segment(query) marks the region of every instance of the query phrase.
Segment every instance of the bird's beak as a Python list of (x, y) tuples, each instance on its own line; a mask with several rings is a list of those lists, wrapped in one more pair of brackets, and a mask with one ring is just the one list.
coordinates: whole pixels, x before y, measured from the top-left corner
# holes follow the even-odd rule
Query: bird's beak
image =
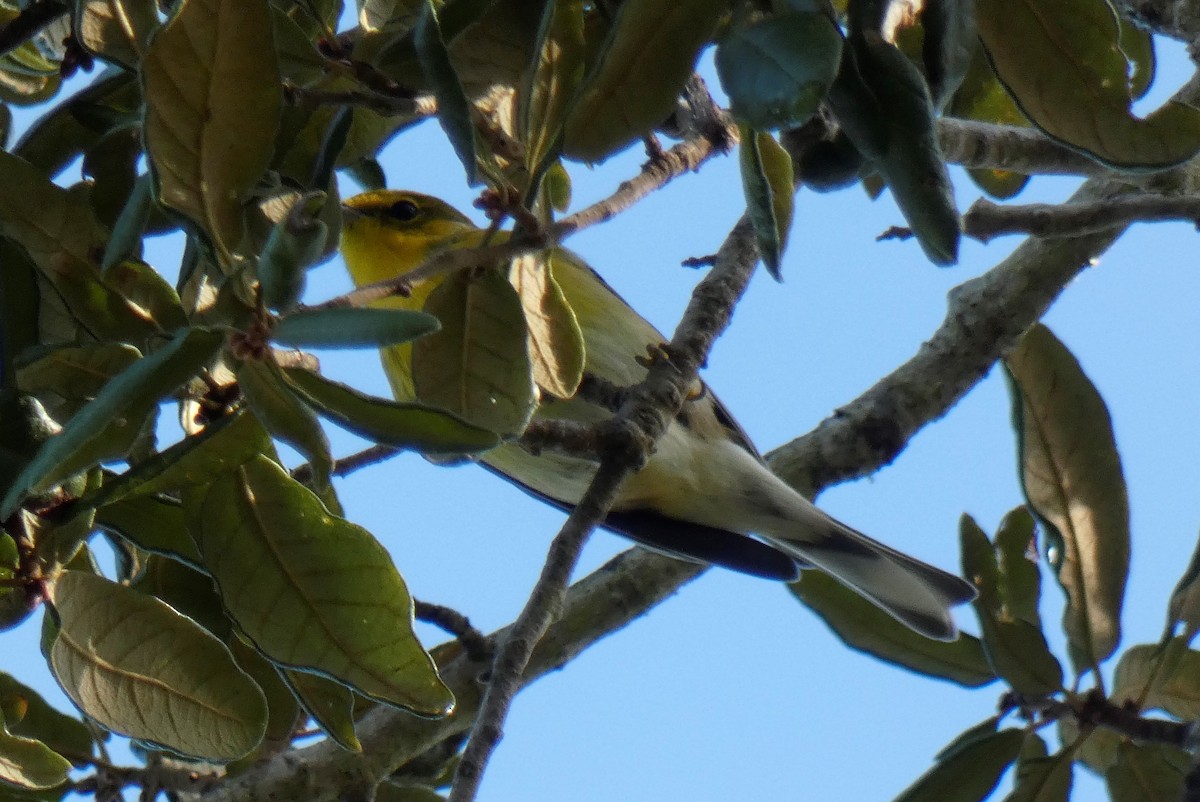
[(361, 220), (367, 216), (364, 212), (345, 203), (342, 203), (341, 206), (343, 221), (347, 223)]

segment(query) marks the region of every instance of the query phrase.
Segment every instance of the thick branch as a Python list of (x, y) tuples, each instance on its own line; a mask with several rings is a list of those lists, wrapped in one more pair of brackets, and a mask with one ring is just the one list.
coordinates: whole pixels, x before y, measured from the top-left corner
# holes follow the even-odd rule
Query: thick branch
[(1112, 175), (1112, 170), (1085, 156), (1050, 139), (1035, 128), (992, 124), (944, 117), (937, 122), (937, 130), (939, 143), (947, 162), (970, 168), (1006, 170), (1033, 175), (1080, 175), (1089, 176)]
[[(953, 289), (946, 318), (916, 355), (849, 405), (836, 411), (813, 431), (766, 455), (772, 469), (804, 493), (869, 474), (890, 463), (921, 428), (944, 415), (960, 398), (985, 376), (998, 359), (1012, 348), (1025, 330), (1042, 316), (1066, 285), (1113, 243), (1123, 229), (1118, 227), (1080, 237), (1048, 239), (1030, 238), (992, 270)], [(1133, 191), (1124, 185), (1092, 178), (1070, 200), (1074, 203), (1092, 203)]]

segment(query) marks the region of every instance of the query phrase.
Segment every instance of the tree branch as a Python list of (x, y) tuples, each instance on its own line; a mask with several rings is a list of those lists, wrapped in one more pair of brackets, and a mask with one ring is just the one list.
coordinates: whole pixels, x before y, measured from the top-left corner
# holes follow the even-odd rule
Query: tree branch
[(1024, 234), (1042, 237), (1076, 236), (1096, 233), (1115, 226), (1123, 226), (1138, 222), (1186, 221), (1200, 227), (1200, 197), (1189, 195), (1145, 195), (1120, 197), (1089, 203), (999, 205), (981, 197), (963, 216), (963, 233), (985, 243), (994, 237), (1009, 234)]
[(471, 802), (475, 797), (487, 763), (503, 734), (503, 724), (512, 700), (523, 685), (525, 672), (534, 650), (563, 608), (569, 580), (588, 535), (609, 511), (625, 479), (638, 470), (679, 411), (715, 339), (728, 326), (734, 307), (748, 284), (758, 258), (753, 228), (747, 215), (742, 217), (721, 247), (714, 269), (698, 284), (664, 357), (652, 364), (645, 381), (633, 388), (617, 416), (603, 426), (599, 468), (584, 496), (571, 513), (552, 545), (540, 576), (522, 612), (512, 626), (497, 655), (472, 733), (456, 772), (449, 802)]
[(1052, 140), (1035, 128), (994, 124), (951, 118), (942, 118), (937, 121), (938, 140), (946, 161), (969, 168), (1005, 170), (1034, 175), (1057, 175), (1112, 176), (1113, 170), (1071, 149)]
[[(914, 357), (809, 433), (767, 454), (771, 468), (803, 493), (867, 475), (890, 463), (921, 428), (945, 414), (964, 394), (983, 378), (999, 357), (1011, 349), (1027, 328), (1039, 319), (1070, 281), (1112, 244), (1124, 228), (1115, 227), (1083, 236), (1052, 239), (1029, 238), (994, 269), (953, 289), (950, 294), (950, 308), (943, 322)], [(1072, 203), (1094, 203), (1135, 191), (1121, 183), (1090, 179), (1073, 195)]]

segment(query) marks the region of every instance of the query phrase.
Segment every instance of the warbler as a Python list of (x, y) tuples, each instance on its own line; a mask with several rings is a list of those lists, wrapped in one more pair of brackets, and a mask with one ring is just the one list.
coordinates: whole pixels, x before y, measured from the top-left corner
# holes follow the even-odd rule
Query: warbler
[[(975, 597), (974, 587), (960, 578), (875, 541), (827, 515), (771, 472), (740, 426), (710, 390), (705, 388), (689, 397), (643, 468), (627, 479), (603, 526), (649, 546), (679, 557), (716, 564), (772, 579), (792, 581), (800, 569), (814, 566), (825, 571), (919, 633), (942, 641), (958, 637), (950, 609)], [(481, 245), (484, 234), (470, 219), (440, 199), (409, 191), (376, 190), (345, 200), (341, 247), (350, 274), (358, 286), (404, 275), (444, 249)], [(555, 248), (553, 275), (578, 319), (585, 347), (584, 373), (614, 387), (630, 387), (644, 379), (646, 348), (660, 346), (665, 338), (622, 299), (577, 255)], [(531, 453), (512, 441), (482, 454), (482, 464), (537, 497), (567, 511), (582, 498), (598, 462), (547, 451)], [(535, 418), (601, 421), (612, 411), (584, 398), (554, 399), (544, 394)], [(406, 401), (415, 399), (410, 345), (385, 348), (381, 358), (396, 398)], [(411, 296), (387, 298), (382, 304), (420, 310), (435, 281), (414, 285)]]

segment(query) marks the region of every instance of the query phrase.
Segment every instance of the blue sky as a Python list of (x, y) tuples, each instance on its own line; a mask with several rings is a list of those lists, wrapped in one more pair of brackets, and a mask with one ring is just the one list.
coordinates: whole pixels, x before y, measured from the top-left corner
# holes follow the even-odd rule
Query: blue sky
[[(890, 799), (926, 769), (936, 751), (963, 729), (991, 715), (1002, 688), (996, 685), (974, 692), (907, 673), (846, 649), (780, 586), (714, 569), (645, 617), (519, 695), (482, 788), (481, 800), (590, 800)], [(781, 285), (760, 270), (729, 331), (715, 347), (705, 377), (764, 452), (806, 431), (912, 355), (944, 316), (946, 291), (993, 266), (1020, 241), (1015, 236), (982, 246), (966, 241), (959, 266), (942, 270), (926, 262), (915, 242), (874, 242), (875, 235), (903, 221), (888, 195), (874, 203), (857, 187), (826, 196), (801, 191)], [(1125, 645), (1156, 640), (1161, 631), (1166, 599), (1191, 554), (1200, 517), (1200, 430), (1193, 402), (1200, 374), (1191, 346), (1200, 334), (1200, 282), (1194, 268), (1195, 230), (1185, 223), (1137, 227), (1069, 287), (1045, 321), (1074, 352), (1109, 404), (1129, 486), (1133, 520), (1133, 565), (1123, 620)], [(405, 454), (338, 483), (348, 516), (383, 539), (416, 597), (457, 608), (485, 631), (505, 625), (519, 610), (563, 517), (479, 468), (437, 468)], [(1020, 504), (1007, 392), (995, 370), (943, 419), (922, 431), (895, 463), (869, 479), (834, 488), (818, 499), (821, 506), (862, 531), (945, 568), (958, 570), (957, 524), (967, 511), (990, 533), (1006, 511)], [(736, 159), (722, 157), (609, 222), (569, 241), (643, 314), (669, 335), (698, 275), (677, 265), (684, 257), (713, 253), (743, 209)], [(391, 185), (439, 195), (468, 211), (471, 198), (457, 161), (435, 124), (425, 124), (395, 140), (382, 160)], [(607, 194), (637, 170), (643, 154), (631, 150), (594, 169), (571, 164), (576, 209)], [(7, 635), (8, 653), (31, 657), (4, 666), (66, 706), (37, 653), (35, 625)], [(326, 372), (383, 395), (387, 388), (373, 353), (323, 353)], [(317, 269), (305, 300), (318, 302), (350, 287), (338, 262)], [(1043, 617), (1060, 656), (1061, 595), (1044, 575)], [(1037, 178), (1019, 202), (1061, 200), (1078, 181)], [(590, 542), (580, 571), (589, 571), (628, 543), (600, 532)], [(1159, 80), (1158, 98), (1182, 81), (1187, 60), (1175, 49)], [(168, 272), (176, 269), (177, 243), (160, 239), (149, 260)], [(1104, 799), (1100, 782), (1077, 771), (1076, 801)], [(965, 210), (980, 193), (956, 170), (959, 207)], [(362, 443), (335, 430), (335, 453), (354, 452)], [(968, 632), (976, 629), (972, 613), (964, 609), (957, 619)], [(421, 627), (427, 646), (441, 641), (440, 632)]]

